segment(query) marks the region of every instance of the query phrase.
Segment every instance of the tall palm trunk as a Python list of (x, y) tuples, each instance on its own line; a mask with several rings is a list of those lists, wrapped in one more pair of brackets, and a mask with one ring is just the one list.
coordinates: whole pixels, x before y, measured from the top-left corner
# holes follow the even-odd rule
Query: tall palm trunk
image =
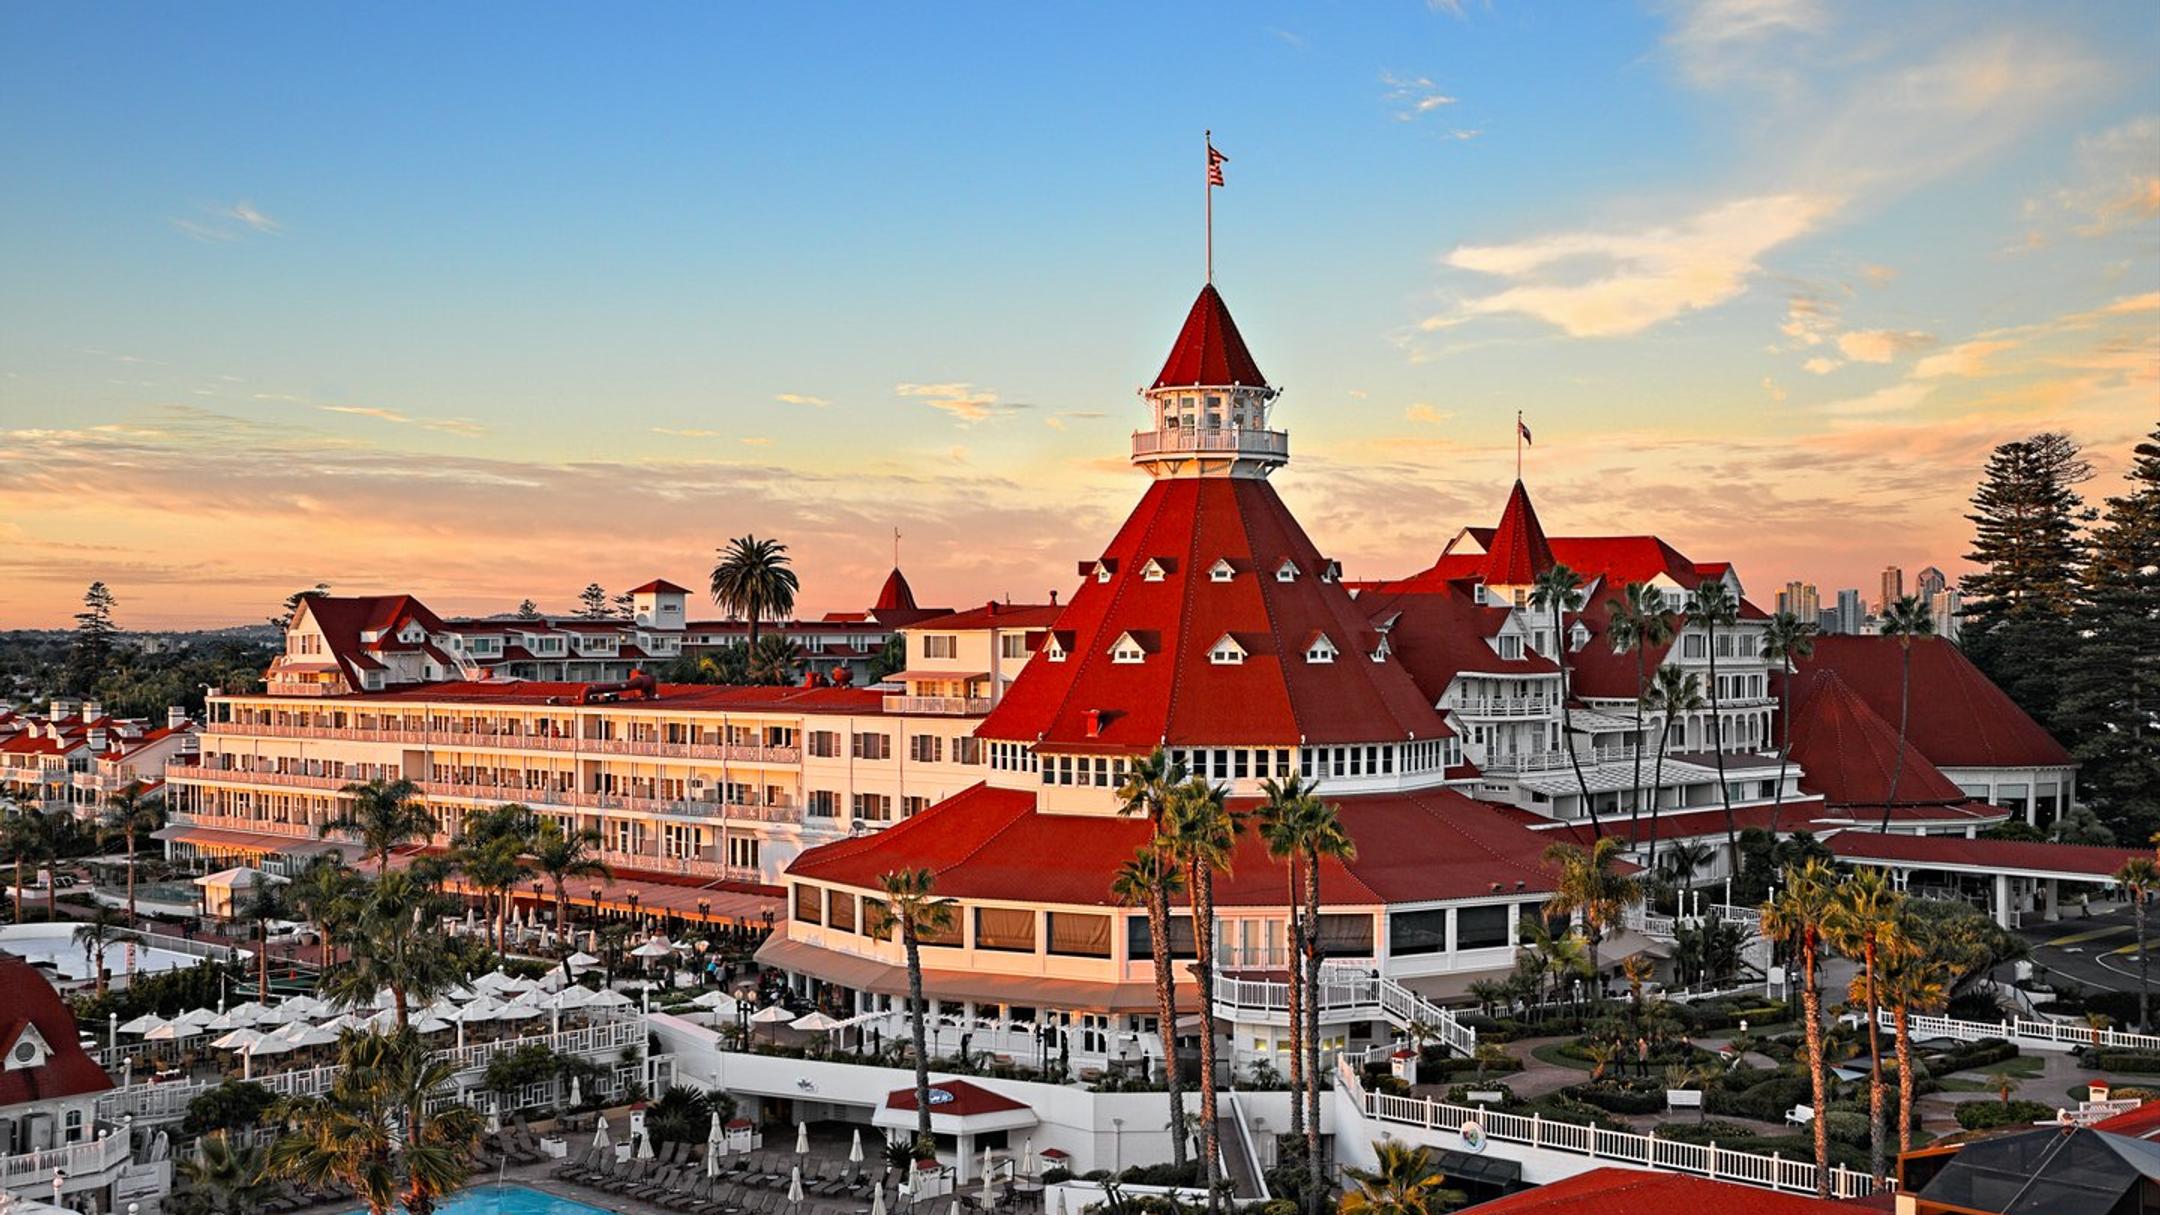
[(2148, 1011), (2149, 995), (2149, 958), (2146, 948), (2146, 920), (2147, 900), (2144, 891), (2133, 889), (2134, 907), (2139, 965), (2139, 996), (2138, 1001), (2139, 1033), (2149, 1033), (2150, 1024)]
[(1316, 1215), (1321, 1210), (1323, 1194), (1320, 1101), (1320, 1021), (1322, 945), (1320, 931), (1320, 876), (1319, 855), (1308, 852), (1305, 882), (1307, 928), (1304, 955), (1301, 961), (1306, 969), (1307, 987), (1305, 1041), (1308, 1056), (1306, 1068), (1304, 1098), (1306, 1109), (1305, 1133), (1310, 1196), (1309, 1209)]
[(1900, 1002), (1894, 1009), (1895, 1046), (1899, 1069), (1899, 1149), (1901, 1154), (1912, 1151), (1911, 1133), (1915, 1095), (1912, 1063), (1909, 1009), (1907, 1004)]
[(125, 833), (128, 850), (127, 873), (127, 889), (129, 924), (131, 928), (137, 923), (136, 874), (136, 833), (131, 825)]
[(1811, 1120), (1818, 1195), (1826, 1199), (1831, 1197), (1827, 1129), (1823, 1032), (1820, 1016), (1820, 999), (1816, 984), (1818, 944), (1811, 928), (1803, 934), (1801, 942), (1803, 981), (1803, 1007), (1805, 1037), (1811, 1085), (1812, 1107), (1816, 1114)]
[(1892, 815), (1897, 798), (1905, 760), (1909, 719), (1910, 665), (1910, 643), (1901, 638), (1901, 670), (1900, 715), (1897, 746), (1880, 829), (1886, 833), (1890, 830)]
[(1175, 990), (1175, 964), (1169, 938), (1169, 896), (1167, 882), (1161, 878), (1167, 862), (1159, 848), (1157, 854), (1157, 880), (1151, 885), (1147, 907), (1161, 1045), (1164, 1052), (1165, 1085), (1171, 1114), (1172, 1164), (1182, 1169), (1187, 1157), (1184, 1114), (1176, 1042), (1177, 1008)]
[(1602, 836), (1602, 829), (1596, 811), (1593, 797), (1588, 788), (1580, 763), (1572, 730), (1566, 642), (1562, 632), (1563, 626), (1562, 609), (1556, 600), (1552, 612), (1555, 659), (1559, 672), (1560, 704), (1563, 728), (1563, 742), (1583, 803), (1583, 808), (1592, 826), (1594, 839)]
[(1290, 1056), (1289, 1079), (1292, 1096), (1290, 1134), (1297, 1138), (1305, 1134), (1304, 1079), (1306, 1071), (1303, 1010), (1305, 1001), (1304, 944), (1303, 915), (1299, 900), (1298, 857), (1294, 854), (1285, 859), (1286, 873), (1286, 929), (1288, 936), (1288, 1000), (1287, 1015), (1290, 1033)]
[(14, 918), (16, 923), (22, 923), (24, 919), (24, 911), (26, 892), (25, 859), (18, 855), (14, 865), (15, 878), (14, 891)]
[(1220, 1209), (1216, 1188), (1221, 1177), (1216, 1118), (1216, 1049), (1212, 1021), (1213, 993), (1213, 911), (1212, 864), (1198, 857), (1192, 862), (1189, 882), (1197, 958), (1195, 968), (1201, 1014), (1200, 1095), (1201, 1148), (1204, 1156), (1202, 1173), (1208, 1190), (1207, 1207), (1211, 1215)]
[(1668, 711), (1662, 715), (1660, 735), (1653, 770), (1652, 796), (1648, 866), (1648, 873), (1656, 874), (1657, 851), (1661, 810), (1662, 766), (1669, 745), (1672, 712)]
[(1885, 1175), (1884, 1108), (1886, 1098), (1879, 1038), (1879, 997), (1876, 982), (1877, 941), (1871, 932), (1866, 939), (1863, 950), (1865, 997), (1868, 1018), (1867, 1035), (1870, 1060), (1870, 1156), (1871, 1174), (1879, 1188)]
[(268, 997), (269, 956), (268, 941), (268, 927), (266, 921), (258, 921), (259, 948), (258, 953), (258, 1002), (267, 1002)]
[(1716, 625), (1713, 619), (1707, 624), (1709, 668), (1709, 695), (1714, 760), (1719, 779), (1719, 792), (1727, 829), (1730, 873), (1737, 877), (1740, 867), (1740, 858), (1737, 846), (1737, 829), (1727, 781), (1722, 735), (1721, 695), (1717, 679), (1716, 646)]
[[(1789, 761), (1790, 739), (1790, 685), (1792, 670), (1790, 658), (1781, 658), (1780, 707), (1781, 740), (1778, 776), (1773, 798), (1773, 806), (1768, 828), (1773, 844), (1776, 839), (1781, 812), (1785, 778)], [(1737, 872), (1737, 857), (1734, 866)]]
[(1639, 640), (1635, 647), (1637, 658), (1637, 694), (1635, 714), (1633, 772), (1631, 786), (1630, 845), (1640, 845), (1641, 784), (1641, 751), (1645, 742), (1643, 735), (1645, 726), (1643, 700), (1647, 690), (1647, 669), (1644, 643)]
[(908, 995), (914, 1058), (917, 1136), (918, 1141), (932, 1139), (927, 1048), (925, 1027), (926, 1001), (924, 996), (918, 937), (912, 924), (903, 921), (903, 937), (908, 973)]

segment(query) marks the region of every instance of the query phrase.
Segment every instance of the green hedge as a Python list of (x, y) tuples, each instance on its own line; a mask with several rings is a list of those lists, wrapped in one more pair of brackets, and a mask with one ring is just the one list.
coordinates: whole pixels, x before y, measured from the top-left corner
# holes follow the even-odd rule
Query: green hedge
[(2006, 1104), (1996, 1101), (1973, 1101), (1961, 1103), (1956, 1107), (1955, 1117), (1961, 1127), (1968, 1130), (1977, 1130), (2029, 1124), (2052, 1118), (2057, 1111), (2039, 1101), (2015, 1100)]
[(2089, 1053), (2093, 1066), (2100, 1071), (2124, 1072), (2144, 1074), (2160, 1074), (2160, 1054), (2103, 1049)]
[(1812, 1083), (1807, 1077), (1780, 1076), (1758, 1082), (1739, 1092), (1712, 1089), (1706, 1097), (1706, 1109), (1709, 1114), (1745, 1118), (1779, 1124), (1796, 1104), (1812, 1104)]
[(1564, 1091), (1569, 1095), (1613, 1113), (1639, 1115), (1659, 1112), (1666, 1108), (1666, 1097), (1663, 1089), (1647, 1090), (1604, 1082), (1571, 1086)]
[[(1473, 1058), (1450, 1057), (1438, 1059), (1421, 1058), (1419, 1065), (1420, 1082), (1438, 1082), (1448, 1078), (1475, 1075), (1479, 1068), (1478, 1062)], [(1509, 1074), (1521, 1071), (1524, 1065), (1521, 1059), (1509, 1055), (1506, 1059), (1489, 1061), (1483, 1068), (1487, 1075)]]

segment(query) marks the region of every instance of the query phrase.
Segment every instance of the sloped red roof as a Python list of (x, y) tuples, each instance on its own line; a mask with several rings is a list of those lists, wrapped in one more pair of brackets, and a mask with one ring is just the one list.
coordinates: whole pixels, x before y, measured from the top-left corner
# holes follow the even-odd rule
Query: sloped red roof
[(81, 1047), (75, 1017), (46, 978), (21, 958), (0, 950), (0, 989), (9, 995), (0, 1005), (0, 1052), (11, 1051), (27, 1026), (34, 1026), (50, 1052), (43, 1066), (0, 1070), (0, 1108), (31, 1102), (79, 1096), (115, 1087), (104, 1071)]
[[(1073, 635), (1068, 658), (1053, 663), (1038, 651), (977, 732), (988, 737), (1142, 754), (1160, 744), (1276, 745), (1443, 737), (1449, 728), (1396, 660), (1371, 661), (1379, 636), (1341, 585), (1318, 576), (1326, 563), (1266, 480), (1240, 478), (1173, 478), (1154, 481), (1103, 554), (1118, 570), (1107, 583), (1087, 578), (1057, 620), (1058, 630)], [(1267, 640), (1239, 664), (1211, 664), (1207, 650), (1226, 633)], [(1112, 642), (1128, 633), (1154, 643), (1139, 663), (1112, 662)], [(1326, 634), (1341, 654), (1332, 662), (1307, 662), (1303, 642), (1316, 631)], [(1140, 570), (1151, 555), (1180, 555), (1176, 569), (1151, 582)], [(1246, 563), (1228, 582), (1213, 582), (1206, 572), (1222, 556)], [(1273, 573), (1287, 557), (1303, 572), (1284, 583)], [(1090, 733), (1090, 715), (1099, 715), (1100, 732)]]
[(1019, 629), (1047, 629), (1054, 624), (1063, 608), (1055, 604), (1025, 604), (1001, 603), (992, 601), (981, 607), (962, 610), (916, 622), (912, 628), (964, 631), (996, 628)]
[(917, 604), (910, 586), (899, 568), (895, 567), (886, 579), (872, 608), (872, 612), (886, 612), (894, 610), (915, 610)]
[[(961, 1117), (1032, 1108), (1024, 1103), (964, 1080), (948, 1079), (931, 1084), (933, 1111), (940, 1114)], [(885, 1108), (902, 1111), (914, 1111), (917, 1107), (915, 1089), (909, 1087), (890, 1091), (886, 1099)], [(940, 1103), (935, 1096), (942, 1089), (950, 1098)]]
[(1265, 387), (1266, 382), (1251, 356), (1225, 304), (1212, 284), (1207, 284), (1196, 299), (1166, 361), (1154, 383), (1154, 387), (1239, 385)]
[(1499, 525), (1487, 547), (1486, 559), (1481, 572), (1485, 582), (1491, 585), (1508, 586), (1528, 585), (1555, 564), (1554, 552), (1545, 535), (1522, 481), (1518, 479), (1513, 486)]
[(1558, 671), (1553, 661), (1526, 649), (1520, 659), (1503, 659), (1488, 640), (1498, 634), (1510, 611), (1502, 606), (1477, 604), (1460, 584), (1442, 584), (1432, 592), (1367, 591), (1355, 601), (1376, 627), (1386, 625), (1390, 649), (1429, 703), (1436, 703), (1459, 673), (1511, 676), (1549, 675)]
[[(1916, 638), (1911, 647), (1912, 689), (1909, 740), (1935, 765), (1945, 767), (2065, 766), (2074, 762), (2067, 751), (1973, 665), (1957, 645), (1940, 637)], [(1816, 638), (1813, 656), (1797, 664), (1802, 670), (1832, 669), (1880, 715), (1894, 724), (1897, 717), (1901, 683), (1901, 657), (1897, 638), (1840, 635)]]
[(1923, 866), (1931, 863), (1960, 865), (1993, 870), (2033, 870), (2078, 873), (2100, 878), (2113, 874), (2127, 859), (2151, 856), (2150, 850), (2018, 840), (1972, 839), (1955, 836), (1917, 836), (1847, 830), (1829, 838), (1828, 845), (1840, 859), (1901, 861)]
[[(1115, 873), (1152, 834), (1148, 822), (1135, 818), (1041, 813), (1032, 790), (976, 785), (883, 831), (810, 849), (793, 860), (788, 874), (860, 888), (876, 888), (881, 874), (903, 868), (928, 868), (942, 896), (1077, 905), (1113, 905), (1109, 887)], [(1347, 866), (1331, 860), (1322, 863), (1322, 899), (1341, 906), (1488, 896), (1497, 882), (1505, 893), (1543, 894), (1553, 889), (1553, 876), (1541, 858), (1547, 839), (1451, 789), (1433, 789), (1404, 793), (1347, 796), (1335, 803), (1359, 853)], [(1223, 906), (1274, 906), (1284, 901), (1282, 870), (1251, 830), (1241, 833), (1227, 872), (1217, 879), (1216, 899)], [(1235, 798), (1231, 809), (1242, 814), (1256, 803)]]
[(1850, 1203), (1786, 1193), (1681, 1174), (1654, 1172), (1610, 1166), (1596, 1169), (1487, 1202), (1473, 1208), (1477, 1215), (1648, 1215), (1678, 1215), (1683, 1212), (1714, 1212), (1718, 1215), (1852, 1215), (1860, 1208)]
[[(1793, 675), (1791, 691), (1791, 757), (1803, 770), (1802, 787), (1822, 794), (1830, 807), (1885, 805), (1890, 796), (1892, 775), (1897, 764), (1898, 738), (1895, 725), (1880, 715), (1834, 671), (1821, 670)], [(1896, 805), (1956, 805), (1973, 800), (1934, 766), (1916, 745), (1907, 745), (1896, 789)]]
[(651, 593), (688, 594), (692, 593), (686, 588), (677, 585), (663, 579), (657, 579), (633, 588), (628, 593), (633, 595)]

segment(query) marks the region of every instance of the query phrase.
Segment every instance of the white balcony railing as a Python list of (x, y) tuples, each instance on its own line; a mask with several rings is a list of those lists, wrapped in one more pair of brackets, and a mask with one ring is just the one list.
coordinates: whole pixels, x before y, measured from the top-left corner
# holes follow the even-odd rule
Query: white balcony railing
[(1549, 696), (1465, 698), (1454, 705), (1455, 711), (1465, 716), (1484, 717), (1528, 717), (1543, 716), (1557, 710), (1557, 699)]
[(72, 1179), (106, 1172), (125, 1164), (130, 1156), (129, 1136), (109, 1134), (95, 1140), (39, 1151), (0, 1157), (0, 1190), (26, 1188), (36, 1184), (49, 1185), (56, 1169)]
[(989, 713), (992, 703), (987, 697), (923, 696), (895, 694), (884, 696), (883, 709), (886, 713), (925, 715), (982, 715)]
[(1172, 429), (1135, 431), (1132, 436), (1132, 455), (1135, 460), (1165, 455), (1216, 455), (1287, 459), (1287, 435), (1285, 431), (1261, 429)]

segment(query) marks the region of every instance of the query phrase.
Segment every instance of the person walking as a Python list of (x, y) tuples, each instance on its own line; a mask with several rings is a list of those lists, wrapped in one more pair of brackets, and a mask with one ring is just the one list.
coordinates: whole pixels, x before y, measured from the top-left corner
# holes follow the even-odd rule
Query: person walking
[(1646, 1078), (1648, 1074), (1648, 1066), (1650, 1054), (1649, 1042), (1646, 1036), (1639, 1036), (1637, 1044), (1636, 1073), (1639, 1078)]

